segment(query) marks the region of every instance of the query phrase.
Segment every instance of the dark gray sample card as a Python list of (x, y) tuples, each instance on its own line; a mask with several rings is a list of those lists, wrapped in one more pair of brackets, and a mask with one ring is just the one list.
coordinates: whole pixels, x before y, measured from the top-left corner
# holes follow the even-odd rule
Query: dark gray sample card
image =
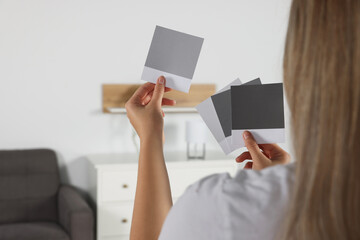
[(231, 96), (232, 118), (232, 129), (257, 129), (280, 128), (284, 128), (284, 117), (283, 94), (283, 88), (281, 83), (276, 84), (254, 85), (243, 86), (245, 85), (231, 87)]
[[(218, 117), (223, 130), (225, 135), (225, 137), (231, 136), (232, 124), (232, 117), (231, 96), (231, 90), (226, 90), (226, 91), (216, 94), (211, 97)], [(250, 85), (260, 85), (262, 81), (258, 78), (241, 85), (239, 86)]]
[(242, 135), (243, 131), (248, 130), (253, 134), (258, 144), (269, 143), (278, 143), (283, 142), (285, 138), (284, 133), (285, 124), (284, 117), (284, 110), (283, 87), (283, 83), (274, 84), (239, 86), (235, 86), (231, 87), (232, 129), (232, 142), (237, 147), (243, 147), (244, 145)]

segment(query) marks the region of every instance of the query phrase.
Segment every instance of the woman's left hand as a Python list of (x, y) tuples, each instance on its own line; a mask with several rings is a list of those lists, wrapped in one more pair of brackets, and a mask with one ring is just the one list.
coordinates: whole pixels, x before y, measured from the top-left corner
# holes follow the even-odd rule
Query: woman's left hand
[(175, 105), (175, 101), (167, 98), (163, 98), (164, 92), (170, 91), (171, 89), (165, 87), (165, 78), (162, 76), (157, 79), (157, 84), (150, 83), (146, 83), (139, 87), (133, 95), (127, 102), (125, 105), (128, 117), (135, 130), (139, 136), (141, 140), (149, 139), (149, 140), (163, 137), (163, 121), (164, 113), (160, 107), (164, 105), (168, 105), (172, 106)]
[(244, 152), (236, 158), (236, 162), (242, 162), (246, 160), (252, 160), (252, 162), (247, 162), (244, 168), (252, 169), (257, 170), (261, 170), (267, 167), (273, 166), (279, 164), (286, 164), (290, 162), (290, 155), (284, 150), (276, 144), (257, 144), (252, 134), (248, 131), (244, 131), (243, 135), (244, 141), (248, 151)]

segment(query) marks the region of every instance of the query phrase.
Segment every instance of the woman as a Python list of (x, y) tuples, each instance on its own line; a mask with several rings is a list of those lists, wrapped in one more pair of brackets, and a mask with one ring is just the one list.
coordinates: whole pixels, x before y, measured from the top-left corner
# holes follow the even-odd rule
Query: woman
[(296, 164), (286, 164), (289, 160), (289, 155), (276, 145), (257, 145), (249, 132), (245, 132), (244, 137), (248, 151), (238, 156), (237, 161), (252, 159), (253, 163), (246, 166), (255, 170), (242, 170), (233, 178), (226, 174), (221, 174), (210, 176), (190, 186), (173, 208), (168, 178), (164, 161), (162, 136), (163, 128), (163, 115), (160, 105), (174, 105), (174, 101), (163, 98), (165, 79), (160, 77), (156, 86), (149, 83), (142, 85), (126, 105), (129, 119), (140, 137), (141, 147), (139, 161), (139, 171), (131, 233), (131, 239), (215, 239), (360, 239), (360, 55), (360, 0), (293, 0), (290, 15), (284, 59), (284, 82), (287, 98), (291, 112), (291, 121)]

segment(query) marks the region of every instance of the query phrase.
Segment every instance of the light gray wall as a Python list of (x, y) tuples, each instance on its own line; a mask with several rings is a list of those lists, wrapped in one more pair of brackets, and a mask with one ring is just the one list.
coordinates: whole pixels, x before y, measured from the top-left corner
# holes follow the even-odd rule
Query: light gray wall
[[(50, 0), (0, 0), (0, 149), (47, 147), (57, 151), (61, 162), (63, 179), (81, 188), (86, 188), (85, 156), (89, 154), (128, 151), (136, 151), (131, 139), (132, 130), (125, 115), (112, 116), (101, 114), (101, 83), (140, 83), (140, 77), (155, 26), (159, 25), (206, 38), (194, 77), (194, 83), (216, 83), (219, 88), (239, 76), (243, 82), (259, 76), (265, 83), (282, 81), (281, 67), (289, 4), (289, 0), (230, 0), (226, 1), (196, 0), (119, 0), (115, 1), (103, 0)], [(185, 120), (199, 117), (195, 114), (189, 115), (168, 115), (166, 117), (166, 150), (185, 149), (184, 132)], [(211, 136), (209, 147), (221, 150)]]

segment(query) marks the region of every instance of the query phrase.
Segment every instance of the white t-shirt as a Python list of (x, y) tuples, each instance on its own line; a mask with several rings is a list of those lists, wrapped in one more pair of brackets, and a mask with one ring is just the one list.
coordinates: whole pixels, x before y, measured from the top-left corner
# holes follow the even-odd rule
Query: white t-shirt
[(211, 175), (191, 185), (171, 209), (163, 226), (159, 239), (162, 240), (209, 240), (213, 239), (230, 240), (234, 239), (255, 240), (259, 240), (274, 239), (281, 228), (284, 215), (294, 182), (295, 174), (295, 163), (284, 165), (277, 165), (260, 171), (248, 170), (239, 170), (233, 179), (228, 173)]

